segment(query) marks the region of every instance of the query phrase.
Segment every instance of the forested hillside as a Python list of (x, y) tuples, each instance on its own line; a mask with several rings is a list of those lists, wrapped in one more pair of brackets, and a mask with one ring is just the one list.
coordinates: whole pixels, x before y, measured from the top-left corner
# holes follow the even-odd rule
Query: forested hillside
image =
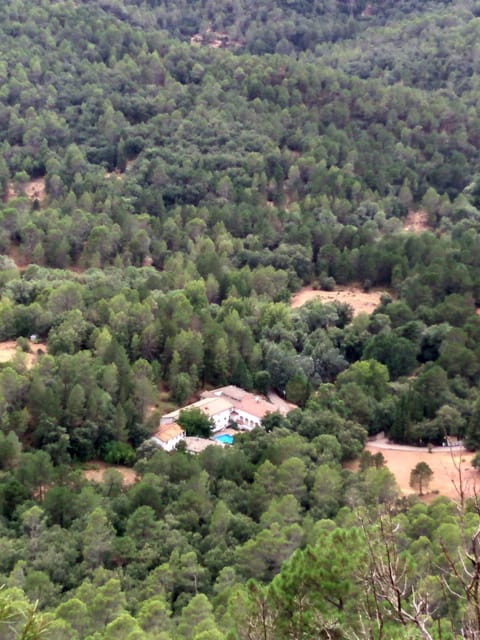
[[(480, 507), (458, 479), (459, 508), (442, 496), (426, 504), (400, 493), (381, 456), (362, 453), (367, 437), (383, 431), (395, 442), (428, 447), (458, 436), (472, 452), (480, 447), (480, 56), (480, 3), (471, 0), (159, 1), (114, 0), (12, 1), (0, 5), (0, 572), (0, 638), (67, 640), (261, 640), (366, 638), (376, 640), (479, 638), (480, 628), (478, 532)], [(197, 399), (201, 390), (228, 384), (261, 394), (273, 390), (300, 407), (286, 415), (268, 414), (261, 429), (236, 435), (233, 447), (210, 447), (198, 456), (157, 451), (149, 440), (163, 413)], [(371, 315), (358, 313), (344, 299), (293, 306), (292, 295), (302, 289), (333, 292), (346, 286), (377, 294), (380, 304)], [(116, 469), (107, 470), (103, 484), (87, 481), (82, 466), (97, 460), (133, 466), (137, 481), (127, 487)], [(344, 466), (359, 458), (358, 473)]]

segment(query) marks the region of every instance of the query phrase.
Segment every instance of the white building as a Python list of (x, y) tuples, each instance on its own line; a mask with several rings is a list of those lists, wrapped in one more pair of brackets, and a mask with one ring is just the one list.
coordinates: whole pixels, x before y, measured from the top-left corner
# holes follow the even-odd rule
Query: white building
[(283, 406), (277, 407), (261, 396), (253, 394), (233, 385), (223, 387), (203, 392), (201, 400), (171, 412), (162, 416), (160, 422), (160, 429), (177, 423), (181, 412), (193, 409), (198, 409), (212, 420), (214, 433), (227, 428), (231, 422), (235, 422), (239, 429), (249, 431), (261, 426), (262, 419), (269, 413), (279, 412), (284, 415), (296, 405), (291, 405), (287, 408)]
[(249, 431), (260, 426), (263, 419), (267, 414), (272, 413), (279, 410), (274, 405), (258, 396), (248, 393), (243, 397), (241, 401), (236, 403), (234, 410), (231, 417), (237, 424), (239, 428)]
[(166, 451), (170, 451), (174, 450), (178, 443), (185, 439), (186, 433), (182, 427), (175, 422), (171, 422), (160, 426), (151, 439), (156, 445), (162, 448)]
[(256, 427), (260, 427), (263, 419), (268, 413), (278, 412), (284, 415), (297, 406), (289, 403), (287, 406), (276, 406), (261, 396), (253, 394), (233, 385), (227, 386), (203, 392), (202, 399), (215, 397), (227, 399), (233, 406), (229, 419), (237, 424), (240, 429), (250, 431)]
[(160, 425), (170, 424), (177, 421), (180, 415), (181, 411), (187, 411), (193, 409), (198, 409), (213, 421), (213, 431), (215, 432), (225, 428), (228, 426), (233, 406), (232, 402), (226, 398), (220, 397), (206, 397), (192, 404), (164, 415), (161, 418)]

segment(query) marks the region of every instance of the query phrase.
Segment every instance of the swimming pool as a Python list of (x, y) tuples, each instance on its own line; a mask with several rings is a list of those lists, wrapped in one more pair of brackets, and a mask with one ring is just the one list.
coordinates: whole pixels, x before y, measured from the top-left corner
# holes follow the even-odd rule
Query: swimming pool
[(215, 440), (224, 444), (229, 444), (229, 445), (233, 444), (234, 438), (232, 435), (227, 434), (224, 434), (220, 435), (214, 436), (214, 440)]

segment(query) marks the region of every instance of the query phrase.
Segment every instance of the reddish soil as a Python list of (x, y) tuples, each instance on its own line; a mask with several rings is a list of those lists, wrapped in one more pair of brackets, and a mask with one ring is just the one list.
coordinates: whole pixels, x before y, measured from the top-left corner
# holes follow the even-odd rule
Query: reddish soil
[(122, 476), (124, 486), (129, 486), (133, 484), (138, 480), (135, 472), (133, 469), (119, 465), (109, 465), (101, 461), (94, 461), (88, 464), (92, 467), (84, 471), (84, 475), (86, 479), (93, 481), (97, 483), (102, 483), (104, 472), (108, 469), (113, 469), (119, 472)]
[(292, 296), (291, 304), (291, 308), (298, 308), (311, 300), (318, 299), (324, 302), (335, 302), (347, 303), (352, 306), (355, 316), (361, 313), (371, 314), (380, 303), (380, 300), (383, 290), (373, 290), (367, 293), (358, 287), (339, 287), (334, 291), (327, 291), (317, 290), (310, 286), (306, 286)]
[(12, 245), (9, 250), (7, 256), (14, 262), (16, 266), (19, 271), (24, 271), (31, 262), (24, 256), (19, 252), (18, 247)]
[(428, 213), (423, 210), (414, 211), (410, 210), (404, 221), (404, 231), (418, 233), (422, 232), (426, 230), (432, 230), (428, 222)]
[(455, 451), (455, 449), (442, 451), (436, 450), (430, 454), (425, 448), (398, 450), (380, 449), (373, 443), (366, 445), (366, 450), (370, 451), (375, 454), (381, 451), (386, 461), (386, 465), (394, 475), (403, 494), (410, 494), (414, 493), (409, 484), (411, 470), (420, 462), (426, 462), (433, 471), (433, 476), (429, 486), (429, 493), (423, 498), (427, 501), (434, 499), (436, 495), (440, 494), (453, 499), (458, 498), (459, 468), (461, 472), (466, 495), (471, 496), (480, 490), (480, 474), (471, 465), (471, 461), (475, 454), (461, 450)]
[[(17, 350), (17, 345), (15, 340), (0, 342), (0, 363), (5, 363), (11, 361), (15, 355)], [(47, 354), (47, 347), (45, 343), (36, 343), (29, 341), (31, 353), (25, 353), (27, 368), (31, 368), (38, 360), (38, 356), (37, 352), (40, 350)]]
[[(17, 246), (12, 245), (9, 249), (7, 255), (12, 260), (19, 271), (22, 272), (31, 264), (36, 264), (30, 260), (29, 257), (22, 254)], [(79, 275), (83, 274), (87, 269), (76, 264), (65, 267), (65, 270), (75, 274)]]

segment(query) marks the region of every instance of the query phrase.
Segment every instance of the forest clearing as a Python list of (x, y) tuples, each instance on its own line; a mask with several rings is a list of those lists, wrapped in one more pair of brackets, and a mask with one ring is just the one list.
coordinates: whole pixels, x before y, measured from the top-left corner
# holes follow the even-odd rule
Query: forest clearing
[(421, 210), (416, 211), (409, 211), (407, 215), (404, 220), (404, 231), (419, 233), (426, 231), (431, 230), (428, 220), (428, 212)]
[(305, 286), (293, 295), (291, 301), (291, 308), (297, 308), (302, 306), (312, 300), (318, 299), (324, 302), (335, 302), (346, 303), (352, 306), (354, 316), (364, 313), (370, 314), (379, 306), (381, 297), (384, 292), (383, 290), (375, 290), (367, 292), (363, 291), (361, 287), (349, 286), (343, 286), (339, 287), (334, 291), (324, 291), (315, 289), (311, 286)]
[(406, 447), (402, 451), (398, 445), (395, 449), (381, 448), (374, 441), (366, 445), (365, 449), (373, 453), (381, 452), (385, 459), (387, 467), (393, 474), (402, 493), (407, 495), (414, 493), (410, 485), (410, 472), (420, 462), (425, 462), (432, 469), (433, 474), (427, 494), (421, 498), (425, 501), (430, 501), (438, 495), (446, 496), (452, 499), (458, 498), (459, 473), (460, 468), (465, 494), (470, 497), (476, 494), (480, 485), (480, 474), (471, 465), (471, 461), (475, 454), (463, 450), (447, 449), (439, 451), (438, 449), (429, 454), (428, 448), (419, 448), (415, 451), (413, 447)]
[(44, 201), (46, 196), (46, 189), (45, 178), (41, 177), (31, 179), (25, 182), (19, 190), (13, 183), (9, 183), (8, 188), (7, 200), (10, 200), (19, 196), (23, 190), (24, 195), (31, 200), (38, 200), (40, 203)]
[(24, 354), (26, 358), (26, 365), (29, 370), (38, 361), (38, 351), (47, 352), (47, 345), (44, 343), (35, 343), (30, 340), (28, 341), (30, 349), (30, 352), (22, 352), (22, 351), (15, 340), (8, 340), (0, 343), (0, 363), (10, 362), (14, 357), (18, 350)]
[(110, 465), (102, 461), (95, 460), (89, 463), (83, 473), (84, 477), (89, 481), (93, 481), (97, 483), (101, 483), (105, 482), (104, 474), (107, 470), (112, 469), (118, 472), (122, 477), (122, 483), (124, 487), (132, 485), (137, 481), (137, 475), (133, 469), (122, 465)]

